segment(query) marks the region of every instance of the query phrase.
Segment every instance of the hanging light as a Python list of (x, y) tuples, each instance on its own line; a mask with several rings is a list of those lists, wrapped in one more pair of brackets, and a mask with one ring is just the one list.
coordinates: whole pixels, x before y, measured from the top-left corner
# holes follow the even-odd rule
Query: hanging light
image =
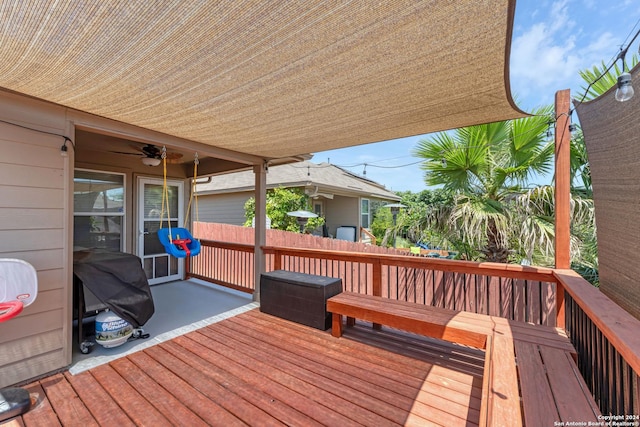
[(634, 95), (634, 90), (632, 84), (631, 76), (628, 72), (624, 72), (618, 77), (617, 84), (617, 88), (615, 94), (615, 99), (620, 102), (624, 102), (630, 100)]
[(363, 175), (367, 176), (366, 175), (366, 169), (367, 165), (366, 163), (364, 164)]
[(446, 168), (447, 166), (447, 160), (444, 158), (441, 159), (441, 164), (443, 168)]
[(142, 163), (147, 166), (154, 167), (160, 165), (161, 161), (162, 160), (157, 158), (151, 157), (142, 157), (141, 160)]

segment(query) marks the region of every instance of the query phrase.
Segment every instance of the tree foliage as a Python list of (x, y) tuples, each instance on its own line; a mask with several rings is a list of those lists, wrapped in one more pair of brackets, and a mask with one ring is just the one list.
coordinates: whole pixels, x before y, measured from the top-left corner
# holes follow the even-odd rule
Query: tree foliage
[[(549, 125), (551, 108), (547, 107), (535, 111), (533, 116), (521, 119), (474, 126), (436, 134), (431, 138), (419, 141), (414, 154), (426, 160), (422, 165), (427, 185), (440, 185), (444, 192), (452, 198), (453, 203), (440, 206), (428, 213), (439, 218), (435, 221), (431, 218), (424, 218), (425, 225), (435, 225), (444, 239), (457, 242), (466, 248), (477, 248), (486, 260), (498, 262), (508, 262), (513, 252), (510, 242), (513, 223), (510, 207), (520, 195), (526, 191), (532, 178), (540, 174), (546, 174), (551, 171), (553, 154), (553, 143), (546, 140), (546, 131)], [(468, 253), (475, 259), (477, 254)]]
[[(266, 211), (267, 215), (271, 221), (271, 228), (274, 229), (296, 232), (301, 231), (296, 218), (286, 214), (289, 212), (300, 210), (308, 210), (309, 200), (308, 196), (300, 189), (279, 187), (267, 190), (266, 203)], [(251, 226), (253, 218), (255, 217), (255, 198), (251, 197), (244, 205), (246, 219), (245, 226)], [(306, 233), (312, 231), (324, 224), (324, 218), (319, 217), (317, 218), (310, 218), (305, 228)]]

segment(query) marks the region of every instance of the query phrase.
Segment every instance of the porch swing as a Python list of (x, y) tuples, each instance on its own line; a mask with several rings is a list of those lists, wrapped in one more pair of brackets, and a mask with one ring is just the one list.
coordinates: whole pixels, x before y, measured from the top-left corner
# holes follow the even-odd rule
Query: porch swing
[[(169, 209), (169, 194), (167, 182), (167, 172), (166, 147), (163, 147), (161, 156), (163, 161), (164, 174), (163, 177), (163, 184), (162, 205), (160, 219), (160, 229), (156, 232), (160, 242), (163, 246), (168, 254), (178, 258), (186, 258), (198, 255), (201, 249), (200, 242), (191, 235), (186, 226), (195, 192), (195, 185), (197, 177), (197, 169), (199, 162), (197, 153), (195, 154), (194, 163), (194, 176), (192, 180), (191, 193), (184, 221), (183, 227), (171, 227), (171, 217)], [(167, 221), (167, 227), (163, 229), (163, 219), (165, 208), (166, 203)], [(196, 221), (198, 221), (198, 203), (196, 194), (195, 201)]]

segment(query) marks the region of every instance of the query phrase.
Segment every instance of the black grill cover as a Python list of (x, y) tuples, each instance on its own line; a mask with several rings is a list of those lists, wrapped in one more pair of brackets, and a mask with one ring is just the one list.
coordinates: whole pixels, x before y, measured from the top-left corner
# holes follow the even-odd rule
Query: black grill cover
[(97, 249), (74, 251), (74, 273), (91, 292), (105, 305), (116, 314), (137, 328), (145, 324), (154, 312), (154, 305), (148, 282), (139, 257), (128, 253), (113, 252)]

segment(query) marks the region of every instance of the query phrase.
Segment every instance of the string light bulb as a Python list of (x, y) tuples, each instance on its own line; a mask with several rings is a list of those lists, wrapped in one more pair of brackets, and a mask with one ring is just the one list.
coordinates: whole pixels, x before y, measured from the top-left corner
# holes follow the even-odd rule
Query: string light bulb
[(442, 158), (441, 161), (441, 166), (444, 168), (448, 167), (447, 166), (447, 160), (444, 158)]
[(618, 77), (617, 84), (617, 88), (615, 92), (615, 99), (620, 102), (624, 102), (630, 100), (634, 95), (634, 90), (632, 85), (631, 76), (628, 72), (624, 72)]
[(62, 157), (68, 157), (68, 148), (67, 144), (69, 141), (74, 148), (76, 148), (75, 147), (72, 140), (65, 136), (59, 135), (62, 136), (64, 139), (64, 141), (61, 147), (60, 148), (60, 153)]

